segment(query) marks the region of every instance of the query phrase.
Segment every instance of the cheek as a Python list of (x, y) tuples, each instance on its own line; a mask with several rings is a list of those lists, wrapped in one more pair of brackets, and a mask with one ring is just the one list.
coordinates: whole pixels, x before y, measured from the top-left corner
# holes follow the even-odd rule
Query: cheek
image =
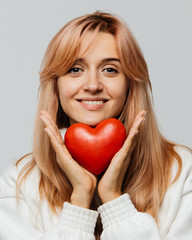
[(74, 83), (73, 85), (72, 82), (66, 79), (62, 79), (61, 81), (58, 81), (58, 87), (59, 97), (61, 102), (66, 101), (71, 98), (74, 95), (75, 89)]
[(120, 89), (122, 100), (124, 99), (124, 102), (127, 96), (128, 90), (128, 82), (126, 78), (124, 77), (121, 82)]
[(124, 104), (124, 102), (126, 98), (128, 90), (128, 84), (126, 80), (124, 79), (120, 79), (116, 81), (112, 84), (111, 84), (110, 88), (110, 92), (111, 96), (114, 100), (117, 100), (119, 104)]
[(60, 87), (58, 90), (59, 94), (59, 98), (60, 102), (62, 108), (66, 115), (67, 114), (69, 117), (71, 107), (71, 103), (70, 98), (71, 100), (72, 93), (71, 89), (68, 87), (63, 85), (61, 89)]
[(118, 86), (117, 85), (115, 89), (114, 87), (114, 92), (115, 108), (116, 114), (120, 114), (120, 113), (122, 110), (126, 101), (128, 90), (128, 85), (127, 81), (122, 81), (120, 85), (119, 83)]

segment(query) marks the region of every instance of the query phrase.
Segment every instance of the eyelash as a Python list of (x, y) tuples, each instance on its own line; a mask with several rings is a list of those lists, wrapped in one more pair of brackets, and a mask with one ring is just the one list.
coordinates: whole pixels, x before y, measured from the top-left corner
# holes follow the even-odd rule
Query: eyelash
[(105, 68), (103, 71), (110, 70), (106, 72), (110, 73), (118, 73), (118, 70), (115, 69), (111, 67), (107, 67), (109, 68)]
[[(83, 70), (83, 69), (79, 67), (73, 67), (69, 69), (67, 73), (77, 74), (84, 71)], [(118, 69), (117, 71), (116, 69), (112, 67), (109, 67), (104, 69), (101, 71), (111, 74), (115, 73), (114, 74), (118, 73)]]
[[(78, 73), (83, 71), (81, 68), (77, 67), (73, 67), (69, 69), (68, 73)], [(78, 71), (76, 71), (77, 69)], [(81, 71), (79, 71), (79, 70), (80, 70)]]

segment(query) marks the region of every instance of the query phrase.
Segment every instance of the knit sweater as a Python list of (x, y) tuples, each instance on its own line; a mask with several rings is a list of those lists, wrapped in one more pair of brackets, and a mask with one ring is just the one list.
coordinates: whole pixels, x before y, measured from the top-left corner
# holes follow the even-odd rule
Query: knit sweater
[[(102, 205), (95, 211), (75, 206), (67, 202), (64, 203), (63, 208), (58, 214), (53, 214), (45, 198), (40, 204), (39, 187), (40, 171), (36, 166), (28, 176), (22, 186), (19, 196), (19, 201), (16, 200), (16, 183), (18, 175), (22, 167), (32, 159), (30, 155), (23, 160), (17, 167), (14, 163), (0, 176), (0, 240), (94, 240), (94, 230), (98, 214), (100, 214), (103, 226), (103, 231), (101, 236), (101, 240), (177, 240), (192, 240), (192, 156), (191, 152), (181, 147), (177, 147), (177, 151), (181, 156), (183, 165), (181, 173), (179, 177), (168, 189), (165, 195), (158, 214), (158, 218), (159, 222), (158, 227), (152, 216), (146, 213), (138, 212), (134, 206), (128, 194), (123, 194), (118, 198)], [(178, 167), (176, 161), (172, 170), (172, 178), (174, 178)]]

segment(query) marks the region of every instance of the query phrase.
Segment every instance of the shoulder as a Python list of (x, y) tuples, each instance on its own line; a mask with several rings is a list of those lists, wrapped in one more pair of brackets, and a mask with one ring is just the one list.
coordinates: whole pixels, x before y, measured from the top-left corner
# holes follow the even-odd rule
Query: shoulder
[(191, 168), (192, 170), (192, 151), (189, 149), (183, 146), (176, 146), (175, 149), (178, 154), (181, 158), (182, 162), (182, 171), (190, 171)]
[[(32, 160), (32, 154), (28, 154), (30, 155), (26, 155), (17, 165), (16, 162), (10, 165), (0, 176), (0, 197), (4, 197), (4, 195), (11, 197), (15, 197), (16, 195), (16, 189), (18, 178), (21, 172)], [(26, 177), (25, 185), (24, 183), (26, 190), (29, 186), (35, 186), (39, 181), (39, 170), (37, 166), (35, 166), (29, 174), (27, 178)], [(23, 192), (24, 187), (23, 185), (21, 189)], [(27, 188), (26, 187), (27, 184)]]
[(187, 147), (181, 146), (175, 146), (175, 149), (176, 151), (183, 159), (188, 160), (192, 160), (192, 150), (188, 149)]
[(188, 202), (191, 202), (192, 198), (192, 151), (184, 147), (180, 146), (177, 146), (174, 148), (180, 157), (182, 162), (182, 166), (180, 174), (175, 181), (175, 178), (177, 175), (179, 167), (178, 162), (176, 158), (172, 167), (172, 176), (171, 183), (166, 192), (162, 201), (158, 215), (158, 219), (160, 230), (162, 235), (166, 235), (169, 232), (171, 224), (174, 222), (178, 222), (179, 217), (178, 212), (182, 212), (182, 219), (185, 219), (185, 215), (187, 211), (191, 211), (188, 207)]
[[(192, 151), (188, 149), (185, 147), (180, 146), (176, 146), (175, 149), (181, 158), (182, 162), (182, 168), (179, 176), (174, 185), (182, 186), (182, 190), (183, 194), (185, 194), (189, 191), (192, 191)], [(176, 175), (178, 170), (178, 164), (176, 160), (174, 166), (173, 164), (172, 174), (173, 180)]]

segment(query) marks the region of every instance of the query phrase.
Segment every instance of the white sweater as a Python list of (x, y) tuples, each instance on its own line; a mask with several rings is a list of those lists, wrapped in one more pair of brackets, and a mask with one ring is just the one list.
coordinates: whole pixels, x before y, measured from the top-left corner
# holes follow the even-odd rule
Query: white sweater
[[(16, 181), (21, 168), (30, 160), (30, 155), (16, 167), (15, 165), (10, 166), (3, 174), (0, 179), (0, 240), (95, 240), (94, 233), (95, 224), (99, 213), (100, 213), (104, 230), (102, 231), (101, 240), (192, 240), (192, 153), (185, 149), (180, 147), (177, 150), (182, 158), (183, 166), (181, 174), (177, 181), (167, 190), (158, 215), (159, 219), (159, 227), (153, 218), (147, 213), (138, 212), (132, 203), (127, 193), (118, 198), (99, 207), (97, 211), (90, 210), (75, 206), (67, 202), (64, 203), (62, 211), (57, 215), (53, 214), (49, 208), (47, 201), (43, 200), (39, 209), (39, 194), (38, 190), (39, 180), (39, 171), (37, 167), (33, 170), (27, 178), (24, 185), (22, 186), (18, 204), (16, 200)], [(173, 179), (177, 170), (177, 163), (173, 168)]]

